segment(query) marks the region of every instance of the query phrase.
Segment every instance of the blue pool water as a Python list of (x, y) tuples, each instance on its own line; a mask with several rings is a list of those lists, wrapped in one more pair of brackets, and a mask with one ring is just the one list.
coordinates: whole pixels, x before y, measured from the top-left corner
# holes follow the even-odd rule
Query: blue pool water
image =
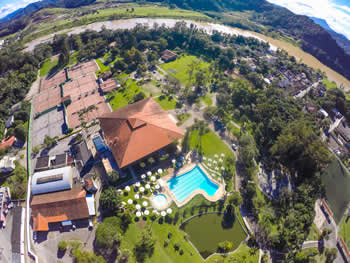
[(219, 187), (209, 179), (199, 166), (195, 166), (192, 170), (181, 175), (171, 179), (167, 181), (167, 184), (174, 195), (177, 201), (180, 202), (184, 201), (193, 191), (200, 189), (204, 190), (209, 196), (213, 196)]

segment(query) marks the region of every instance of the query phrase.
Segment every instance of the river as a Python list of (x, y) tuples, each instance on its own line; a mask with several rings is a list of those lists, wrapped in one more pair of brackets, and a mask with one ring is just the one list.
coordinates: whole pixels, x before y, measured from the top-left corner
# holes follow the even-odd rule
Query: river
[[(69, 35), (72, 34), (78, 34), (84, 31), (88, 30), (101, 31), (103, 26), (104, 26), (108, 29), (114, 30), (119, 29), (130, 29), (134, 28), (138, 24), (142, 24), (147, 25), (152, 28), (154, 24), (163, 25), (170, 27), (174, 27), (177, 22), (184, 21), (188, 27), (192, 24), (196, 25), (198, 29), (201, 29), (210, 34), (215, 30), (224, 33), (232, 35), (240, 35), (246, 37), (252, 37), (264, 42), (267, 42), (259, 37), (247, 31), (242, 30), (223, 25), (204, 22), (198, 22), (186, 20), (154, 18), (132, 18), (134, 19), (118, 20), (97, 22), (82, 26), (72, 28), (68, 30), (64, 30), (47, 35), (34, 40), (30, 42), (26, 43), (26, 47), (24, 51), (33, 51), (36, 45), (47, 42), (52, 40), (55, 34), (66, 33)], [(276, 46), (270, 44), (271, 50), (277, 50)]]

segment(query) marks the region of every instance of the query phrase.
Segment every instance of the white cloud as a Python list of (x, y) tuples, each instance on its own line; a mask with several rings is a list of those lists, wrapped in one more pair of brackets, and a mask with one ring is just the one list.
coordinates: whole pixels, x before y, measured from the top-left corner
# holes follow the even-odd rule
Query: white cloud
[(335, 0), (272, 0), (267, 0), (270, 2), (287, 8), (293, 12), (297, 14), (305, 15), (320, 18), (326, 20), (330, 27), (335, 31), (344, 35), (350, 40), (350, 7), (338, 4), (335, 3)]
[[(34, 2), (38, 2), (39, 0), (4, 0), (0, 0), (0, 18), (4, 17), (13, 12), (21, 8), (25, 7), (29, 4)], [(6, 3), (4, 2), (6, 1)]]

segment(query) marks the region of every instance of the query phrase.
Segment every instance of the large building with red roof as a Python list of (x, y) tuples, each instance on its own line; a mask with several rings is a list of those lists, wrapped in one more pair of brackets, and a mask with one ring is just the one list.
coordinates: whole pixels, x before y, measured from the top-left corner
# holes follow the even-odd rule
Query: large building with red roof
[(129, 105), (110, 113), (107, 113), (99, 117), (101, 127), (108, 144), (119, 167), (122, 168), (134, 163), (139, 160), (161, 149), (175, 141), (181, 139), (184, 134), (176, 125), (176, 124), (152, 97)]

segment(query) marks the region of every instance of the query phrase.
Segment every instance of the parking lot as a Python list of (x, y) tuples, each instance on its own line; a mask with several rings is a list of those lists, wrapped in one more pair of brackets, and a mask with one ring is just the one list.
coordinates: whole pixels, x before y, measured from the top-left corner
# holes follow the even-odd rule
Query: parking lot
[(60, 136), (63, 135), (64, 127), (65, 123), (64, 122), (64, 112), (62, 108), (59, 108), (41, 116), (39, 118), (33, 119), (32, 128), (32, 146), (35, 147), (35, 146), (43, 144), (45, 136), (49, 136), (52, 138), (56, 136)]

